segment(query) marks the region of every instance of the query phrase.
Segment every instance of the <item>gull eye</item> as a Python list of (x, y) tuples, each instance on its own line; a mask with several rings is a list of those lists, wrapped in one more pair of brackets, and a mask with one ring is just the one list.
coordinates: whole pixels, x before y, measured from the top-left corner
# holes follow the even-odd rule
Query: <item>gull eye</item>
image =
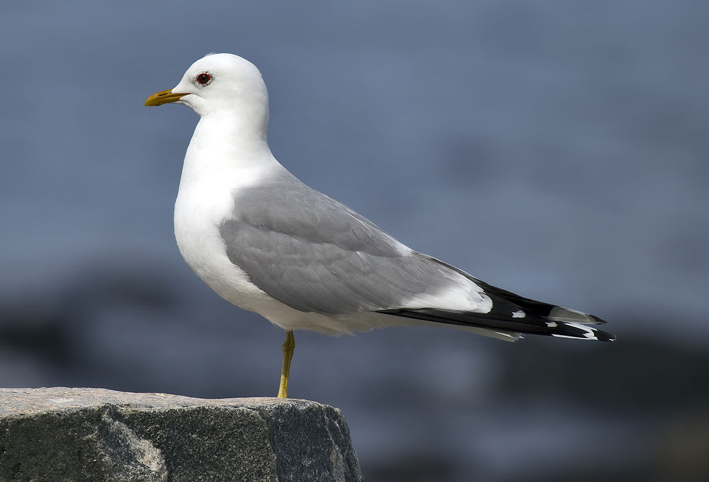
[(208, 84), (212, 81), (212, 77), (210, 74), (206, 73), (200, 73), (196, 78), (197, 83), (204, 86)]

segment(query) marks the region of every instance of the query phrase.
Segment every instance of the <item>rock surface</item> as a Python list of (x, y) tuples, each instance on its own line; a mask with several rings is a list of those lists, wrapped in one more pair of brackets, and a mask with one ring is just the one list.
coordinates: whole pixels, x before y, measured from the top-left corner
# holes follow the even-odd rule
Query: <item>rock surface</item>
[(38, 389), (0, 389), (0, 481), (71, 482), (145, 482), (308, 481), (362, 481), (362, 476), (344, 417), (338, 409), (309, 401), (288, 399), (260, 398), (205, 400), (165, 394), (141, 394), (82, 388), (42, 388)]

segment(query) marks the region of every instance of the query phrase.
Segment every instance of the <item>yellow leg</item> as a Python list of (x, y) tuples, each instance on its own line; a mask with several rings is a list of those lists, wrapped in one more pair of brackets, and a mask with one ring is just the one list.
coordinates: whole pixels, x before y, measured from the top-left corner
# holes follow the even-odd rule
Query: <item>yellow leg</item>
[(279, 391), (278, 392), (278, 398), (288, 398), (287, 393), (290, 368), (295, 346), (295, 342), (293, 332), (292, 330), (287, 330), (285, 340), (282, 346), (283, 352), (283, 361), (282, 368)]

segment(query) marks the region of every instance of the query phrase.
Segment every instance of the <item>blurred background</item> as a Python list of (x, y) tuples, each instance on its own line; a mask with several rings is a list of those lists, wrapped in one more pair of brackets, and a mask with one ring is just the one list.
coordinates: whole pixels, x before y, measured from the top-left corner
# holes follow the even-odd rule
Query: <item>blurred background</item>
[(273, 396), (277, 393), (283, 332), (259, 317), (233, 307), (212, 293), (185, 265), (174, 243), (172, 216), (183, 156), (198, 118), (187, 106), (143, 107), (149, 94), (175, 86), (191, 62), (210, 52), (234, 52), (260, 67), (271, 95), (270, 145), (277, 158), (303, 181), (354, 208), (411, 247), (443, 259), (488, 282), (523, 295), (591, 312), (605, 319), (619, 341), (607, 344), (529, 337), (516, 345), (441, 329), (390, 329), (340, 339), (299, 331), (289, 395), (338, 406), (346, 415), (367, 481), (388, 481), (709, 481), (709, 134), (709, 3), (702, 0), (499, 1), (212, 1), (98, 2), (3, 2), (0, 16), (0, 387), (81, 386), (211, 397)]

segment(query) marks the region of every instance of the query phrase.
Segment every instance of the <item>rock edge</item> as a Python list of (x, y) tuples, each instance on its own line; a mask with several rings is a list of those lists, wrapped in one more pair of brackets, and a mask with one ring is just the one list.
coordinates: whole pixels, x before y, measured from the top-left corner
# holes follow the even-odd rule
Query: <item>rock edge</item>
[(38, 389), (0, 389), (0, 481), (144, 482), (291, 481), (353, 482), (362, 480), (361, 470), (350, 440), (349, 430), (343, 415), (338, 409), (311, 401), (273, 398), (199, 399), (167, 394), (130, 393), (88, 388), (42, 388)]

